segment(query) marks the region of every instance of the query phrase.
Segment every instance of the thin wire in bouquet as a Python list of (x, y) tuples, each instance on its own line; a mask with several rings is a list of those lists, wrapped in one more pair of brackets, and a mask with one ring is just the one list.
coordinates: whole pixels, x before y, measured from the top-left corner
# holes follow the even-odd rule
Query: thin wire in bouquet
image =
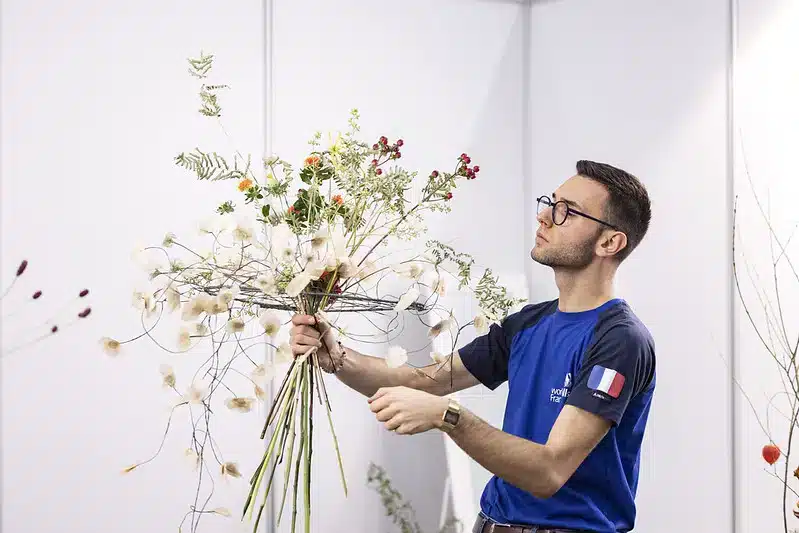
[[(331, 407), (316, 347), (295, 358), (288, 343), (278, 339), (295, 312), (324, 318), (343, 335), (364, 342), (385, 342), (398, 332), (401, 317), (415, 317), (428, 328), (428, 344), (447, 332), (454, 348), (460, 333), (471, 325), (481, 334), (522, 300), (510, 298), (489, 268), (473, 282), (474, 258), (432, 238), (419, 247), (425, 213), (449, 211), (454, 188), (461, 182), (475, 179), (480, 170), (465, 153), (454, 159), (452, 171), (433, 170), (422, 179), (398, 165), (405, 142), (381, 137), (371, 144), (359, 139), (358, 111), (353, 110), (347, 133), (334, 135), (324, 148), (319, 132), (311, 139), (309, 154), (298, 168), (277, 156), (266, 157), (257, 168), (237, 153), (232, 162), (214, 152), (179, 153), (174, 162), (205, 181), (232, 180), (240, 199), (221, 202), (214, 220), (202, 229), (209, 246), (204, 251), (168, 232), (160, 246), (147, 247), (141, 253), (161, 255), (150, 270), (151, 289), (136, 293), (133, 300), (141, 310), (142, 333), (126, 341), (103, 338), (105, 351), (117, 355), (123, 344), (146, 337), (171, 354), (200, 350), (205, 354), (187, 386), (180, 388), (172, 365), (161, 365), (162, 384), (176, 393), (178, 400), (171, 413), (186, 406), (193, 429), (187, 453), (199, 470), (195, 499), (183, 520), (191, 519), (191, 530), (195, 532), (203, 514), (231, 514), (226, 508), (210, 507), (213, 489), (201, 499), (203, 474), (212, 480), (212, 468), (224, 476), (241, 477), (238, 463), (225, 460), (210, 432), (210, 421), (219, 395), (228, 411), (249, 412), (258, 401), (266, 401), (265, 384), (274, 378), (279, 384), (259, 436), (267, 441), (264, 454), (251, 476), (249, 492), (241, 513), (258, 527), (279, 467), (283, 466), (278, 522), (291, 495), (293, 532), (297, 524), (298, 498), (302, 494), (305, 531), (310, 531), (311, 470), (316, 409), (323, 410), (335, 447), (343, 490), (347, 491), (343, 463), (331, 415)], [(446, 289), (447, 278), (457, 280), (459, 289), (472, 292), (481, 310), (474, 319), (460, 326), (452, 312), (437, 304)], [(205, 54), (189, 60), (191, 73), (202, 81), (200, 113), (218, 120), (221, 112), (217, 94), (228, 86), (205, 84), (214, 58)], [(174, 351), (163, 344), (153, 333), (165, 315), (179, 315)], [(338, 317), (353, 313), (365, 318), (373, 330), (361, 335), (338, 327)], [(385, 364), (395, 367), (409, 364), (406, 349), (391, 345)], [(402, 279), (408, 286), (400, 295), (380, 291), (385, 278)], [(396, 242), (412, 242), (413, 254), (396, 260)], [(151, 458), (126, 468), (126, 473), (155, 459), (163, 447), (172, 419), (171, 415), (160, 446)], [(451, 355), (431, 354), (439, 370), (451, 361)], [(280, 365), (289, 365), (284, 376), (275, 375)], [(381, 327), (374, 318), (387, 316), (387, 326)], [(275, 357), (263, 363), (268, 347)], [(416, 371), (432, 380), (438, 374)]]

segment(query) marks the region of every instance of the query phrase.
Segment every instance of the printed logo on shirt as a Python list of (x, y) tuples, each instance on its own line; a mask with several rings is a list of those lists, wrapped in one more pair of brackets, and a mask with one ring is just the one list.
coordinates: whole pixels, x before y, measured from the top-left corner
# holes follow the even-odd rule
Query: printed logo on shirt
[(595, 391), (593, 396), (604, 399), (613, 398), (618, 398), (623, 388), (625, 381), (625, 376), (615, 370), (598, 365), (592, 368), (588, 381), (588, 387)]
[(562, 388), (551, 388), (550, 402), (555, 403), (561, 403), (567, 398), (569, 393), (569, 389), (571, 385), (571, 373), (567, 373), (564, 379), (563, 386)]

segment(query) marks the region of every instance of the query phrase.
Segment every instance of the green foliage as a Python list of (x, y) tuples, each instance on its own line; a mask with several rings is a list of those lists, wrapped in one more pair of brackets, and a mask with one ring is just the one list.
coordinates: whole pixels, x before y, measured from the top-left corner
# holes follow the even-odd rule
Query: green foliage
[[(416, 519), (415, 511), (409, 502), (403, 500), (402, 496), (392, 485), (384, 469), (371, 462), (366, 479), (369, 485), (378, 492), (387, 515), (392, 518), (394, 524), (398, 525), (401, 533), (423, 533)], [(462, 523), (456, 518), (450, 517), (438, 533), (459, 533), (462, 529)]]
[(199, 58), (188, 58), (189, 68), (189, 73), (193, 76), (202, 79), (206, 78), (208, 73), (212, 67), (214, 56), (205, 54), (201, 51)]
[(509, 298), (507, 294), (507, 289), (498, 284), (498, 278), (493, 276), (491, 269), (486, 269), (483, 275), (478, 282), (474, 291), (480, 306), (489, 318), (495, 320), (500, 320), (508, 314), (511, 308), (518, 304), (522, 303), (527, 300), (520, 298)]
[(447, 260), (451, 261), (458, 266), (459, 289), (469, 284), (471, 276), (471, 267), (475, 262), (472, 256), (468, 254), (456, 252), (451, 246), (444, 244), (436, 240), (429, 240), (426, 244), (434, 258), (434, 265), (437, 267)]
[(215, 152), (205, 153), (196, 148), (194, 152), (190, 153), (183, 152), (177, 155), (174, 159), (176, 165), (195, 173), (200, 180), (209, 180), (214, 181), (232, 179), (243, 179), (250, 168), (250, 161), (248, 157), (247, 166), (243, 170), (239, 168), (238, 158), (234, 158), (234, 160), (232, 168), (225, 158), (219, 155)]
[(234, 212), (235, 208), (235, 205), (231, 202), (233, 201), (226, 201), (217, 208), (217, 213), (221, 215), (223, 214), (230, 213)]

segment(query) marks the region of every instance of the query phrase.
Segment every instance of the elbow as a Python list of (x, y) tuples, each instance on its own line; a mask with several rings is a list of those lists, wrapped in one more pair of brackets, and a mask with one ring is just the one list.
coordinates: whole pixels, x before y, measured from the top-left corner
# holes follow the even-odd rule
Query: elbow
[(532, 486), (528, 490), (533, 496), (539, 499), (548, 499), (552, 497), (562, 488), (566, 481), (557, 471), (555, 468), (549, 468), (545, 473), (539, 473)]

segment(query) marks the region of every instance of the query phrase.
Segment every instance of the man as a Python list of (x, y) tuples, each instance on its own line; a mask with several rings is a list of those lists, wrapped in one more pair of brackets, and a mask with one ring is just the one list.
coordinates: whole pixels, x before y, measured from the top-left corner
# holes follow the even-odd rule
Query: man
[[(295, 354), (305, 353), (311, 346), (320, 346), (322, 363), (344, 383), (368, 397), (370, 408), (387, 428), (406, 435), (436, 429), (444, 430), (470, 457), (494, 474), (484, 490), (474, 532), (529, 533), (584, 531), (599, 533), (624, 532), (633, 529), (641, 444), (655, 386), (655, 359), (653, 338), (625, 301), (614, 296), (614, 279), (618, 266), (638, 246), (647, 231), (652, 211), (645, 187), (633, 175), (606, 164), (580, 160), (575, 173), (551, 195), (538, 198), (538, 228), (531, 259), (553, 269), (559, 293), (557, 300), (528, 305), (490, 328), (489, 332), (454, 352), (450, 371), (434, 380), (420, 375), (410, 367), (388, 368), (384, 361), (337, 344), (331, 326), (308, 316), (295, 316), (290, 340)], [(481, 383), (492, 390), (507, 380), (510, 385), (502, 430), (496, 429), (443, 396)], [(423, 368), (429, 375), (436, 365)]]

